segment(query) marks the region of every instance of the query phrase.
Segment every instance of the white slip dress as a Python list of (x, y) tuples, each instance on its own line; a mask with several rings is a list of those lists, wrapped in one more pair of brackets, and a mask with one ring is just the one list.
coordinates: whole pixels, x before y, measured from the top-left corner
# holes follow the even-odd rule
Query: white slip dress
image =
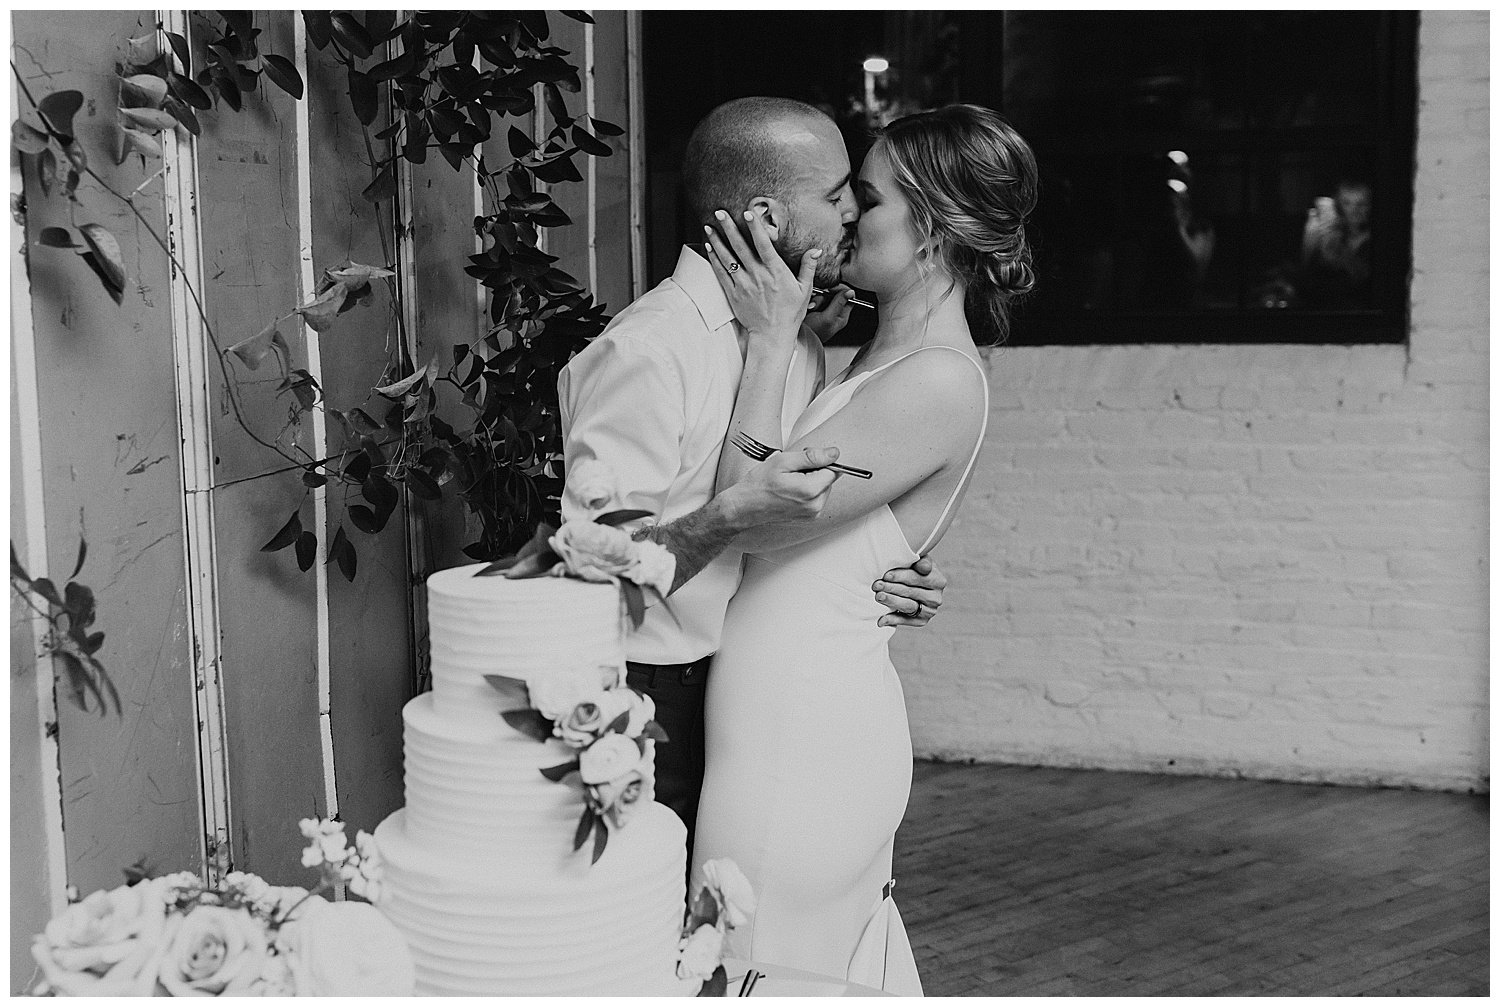
[[(903, 692), (887, 648), (893, 629), (876, 623), (888, 610), (876, 601), (871, 586), (886, 570), (909, 566), (930, 548), (973, 468), (984, 434), (983, 427), (966, 467), (926, 543), (913, 550), (886, 504), (811, 541), (746, 558), (744, 578), (728, 609), (720, 650), (714, 658), (706, 695), (706, 770), (694, 844), (693, 891), (701, 881), (704, 861), (728, 857), (744, 871), (756, 894), (757, 910), (750, 924), (731, 930), (728, 953), (734, 957), (812, 971), (900, 995), (922, 995), (914, 955), (891, 895), (894, 838), (908, 802), (913, 757)], [(828, 387), (808, 405), (792, 432), (793, 441), (845, 406), (861, 384), (902, 358)]]

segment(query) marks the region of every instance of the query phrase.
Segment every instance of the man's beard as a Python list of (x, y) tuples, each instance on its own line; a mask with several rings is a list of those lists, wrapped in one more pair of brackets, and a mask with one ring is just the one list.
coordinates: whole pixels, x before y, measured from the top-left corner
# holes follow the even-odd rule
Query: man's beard
[(794, 274), (799, 273), (803, 254), (813, 248), (822, 248), (824, 253), (817, 263), (814, 281), (815, 286), (827, 288), (837, 285), (840, 281), (841, 263), (839, 253), (847, 246), (851, 236), (842, 234), (838, 243), (831, 249), (818, 240), (804, 234), (797, 229), (794, 222), (789, 222), (785, 233), (775, 245), (777, 251)]

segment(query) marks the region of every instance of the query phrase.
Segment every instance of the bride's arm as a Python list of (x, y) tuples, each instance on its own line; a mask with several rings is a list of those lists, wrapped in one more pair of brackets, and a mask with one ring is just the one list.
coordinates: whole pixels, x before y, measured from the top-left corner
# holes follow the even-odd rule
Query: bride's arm
[(738, 535), (733, 546), (748, 552), (770, 551), (815, 538), (850, 520), (896, 500), (948, 466), (966, 462), (983, 421), (984, 397), (980, 372), (970, 363), (950, 353), (916, 353), (866, 381), (839, 412), (786, 448), (788, 452), (838, 443), (841, 462), (873, 471), (869, 481), (840, 475), (829, 493), (827, 503), (815, 517), (764, 525)]
[(812, 249), (803, 256), (799, 275), (794, 275), (774, 250), (768, 229), (760, 216), (747, 210), (744, 216), (750, 237), (748, 242), (735, 222), (723, 210), (716, 213), (719, 231), (705, 227), (710, 252), (708, 259), (745, 334), (745, 361), (717, 475), (716, 490), (721, 493), (741, 480), (755, 463), (729, 442), (738, 431), (772, 447), (782, 447), (782, 416), (788, 372), (810, 298), (816, 266), (822, 250)]

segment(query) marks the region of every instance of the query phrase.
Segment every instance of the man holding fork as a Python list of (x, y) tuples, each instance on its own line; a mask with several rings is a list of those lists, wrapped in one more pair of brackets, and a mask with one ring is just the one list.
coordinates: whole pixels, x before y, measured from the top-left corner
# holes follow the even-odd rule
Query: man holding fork
[[(603, 464), (619, 479), (617, 506), (657, 514), (657, 523), (637, 532), (661, 542), (676, 556), (677, 570), (671, 595), (647, 611), (643, 624), (627, 638), (627, 684), (651, 696), (670, 741), (656, 750), (656, 797), (685, 821), (690, 851), (704, 767), (703, 704), (705, 682), (720, 638), (726, 607), (739, 582), (742, 554), (730, 547), (735, 535), (754, 527), (818, 513), (827, 499), (837, 448), (770, 454), (744, 479), (715, 496), (715, 480), (744, 364), (744, 337), (700, 244), (684, 246), (673, 275), (621, 311), (601, 335), (564, 367), (558, 382), (567, 473), (592, 460)], [(776, 251), (796, 272), (806, 252), (820, 250), (816, 281), (821, 288), (838, 288), (820, 310), (809, 313), (792, 360), (781, 414), (788, 431), (826, 378), (819, 331), (826, 337), (843, 328), (851, 308), (848, 287), (839, 287), (839, 267), (860, 212), (851, 190), (848, 154), (835, 123), (814, 107), (782, 98), (741, 98), (715, 108), (694, 130), (687, 147), (683, 178), (694, 217), (706, 226), (718, 211), (759, 213), (771, 230)], [(925, 626), (940, 605), (947, 578), (926, 558), (911, 567), (888, 571), (871, 588), (889, 610), (881, 625)], [(587, 513), (570, 478), (561, 499), (564, 520)], [(765, 454), (753, 445), (743, 446), (753, 456)]]

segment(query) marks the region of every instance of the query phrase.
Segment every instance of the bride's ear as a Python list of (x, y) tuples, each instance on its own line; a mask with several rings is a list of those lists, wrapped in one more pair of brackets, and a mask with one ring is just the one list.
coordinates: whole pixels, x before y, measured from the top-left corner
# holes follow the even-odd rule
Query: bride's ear
[(779, 238), (780, 231), (786, 222), (788, 212), (784, 203), (772, 197), (758, 196), (750, 200), (748, 208), (761, 217), (773, 241)]

